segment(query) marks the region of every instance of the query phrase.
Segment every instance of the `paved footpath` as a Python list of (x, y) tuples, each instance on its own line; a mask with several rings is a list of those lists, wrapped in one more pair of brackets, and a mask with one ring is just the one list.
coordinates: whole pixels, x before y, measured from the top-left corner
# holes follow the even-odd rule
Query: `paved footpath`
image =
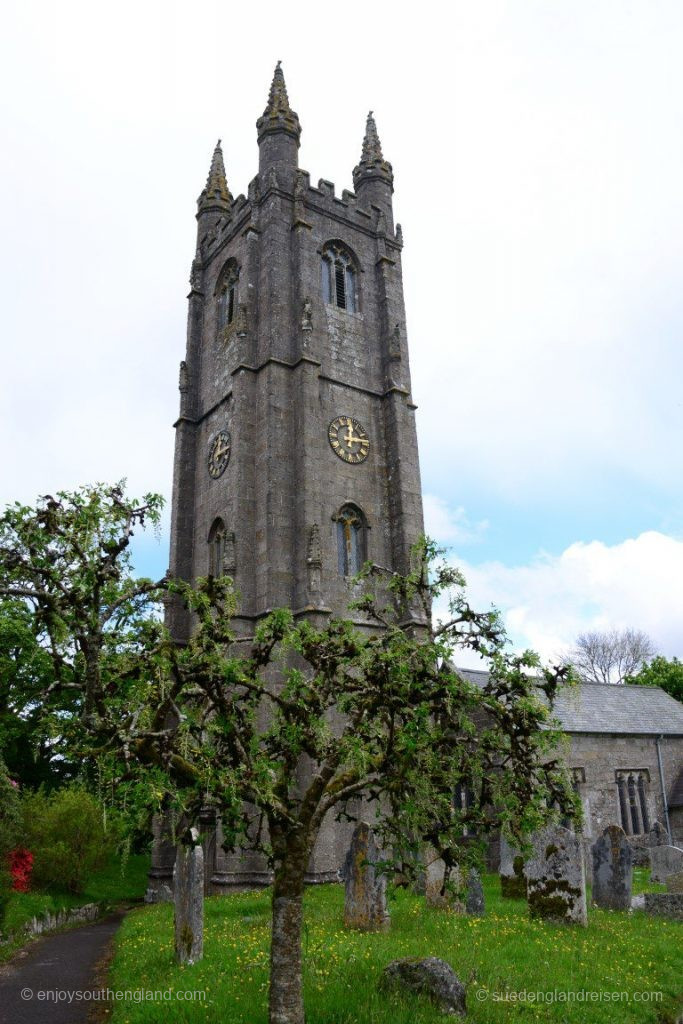
[[(99, 963), (107, 953), (112, 939), (121, 922), (123, 911), (84, 926), (42, 937), (33, 942), (10, 963), (0, 966), (0, 1024), (84, 1024), (94, 1007), (102, 1006), (102, 1002), (74, 997), (55, 1001), (54, 992), (77, 993), (91, 992), (107, 985), (97, 977)], [(48, 993), (52, 998), (39, 997), (39, 993)]]

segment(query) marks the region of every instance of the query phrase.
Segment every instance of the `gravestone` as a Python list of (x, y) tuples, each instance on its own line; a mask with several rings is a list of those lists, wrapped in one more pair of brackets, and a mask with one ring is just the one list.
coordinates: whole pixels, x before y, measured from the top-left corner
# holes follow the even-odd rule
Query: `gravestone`
[(662, 823), (655, 820), (648, 834), (648, 842), (651, 847), (669, 845), (669, 837), (666, 829)]
[(604, 831), (602, 835), (592, 846), (592, 876), (593, 880), (592, 893), (593, 902), (601, 908), (616, 910), (629, 910), (631, 906), (631, 898), (633, 863), (632, 849), (622, 828), (617, 825), (610, 825)]
[(485, 913), (485, 905), (483, 888), (480, 874), (476, 869), (472, 868), (469, 872), (467, 881), (466, 898), (465, 903), (466, 909), (466, 913), (471, 916), (483, 916)]
[(526, 899), (527, 893), (527, 882), (524, 872), (524, 861), (520, 851), (511, 846), (503, 836), (500, 836), (500, 863), (499, 872), (501, 883), (501, 895), (506, 898)]
[(567, 829), (559, 827), (549, 827), (538, 833), (534, 839), (532, 855), (524, 867), (528, 886), (527, 894), (530, 917), (583, 925), (587, 924), (585, 873), (580, 839)]
[(390, 919), (386, 899), (386, 877), (377, 871), (375, 865), (380, 858), (371, 828), (366, 822), (360, 822), (355, 828), (344, 868), (345, 882), (345, 897), (344, 922), (347, 927), (365, 931), (381, 931), (389, 929)]
[(644, 908), (645, 912), (654, 916), (666, 917), (683, 922), (683, 894), (666, 892), (667, 893), (644, 893)]
[(462, 877), (458, 866), (451, 868), (447, 882), (445, 882), (446, 865), (442, 858), (437, 857), (435, 852), (431, 851), (426, 857), (425, 874), (425, 896), (428, 906), (438, 909), (447, 909), (459, 913), (465, 913), (465, 905), (459, 897), (462, 887)]
[(666, 877), (666, 883), (667, 893), (683, 894), (683, 870), (671, 874)]
[(422, 959), (409, 958), (393, 961), (385, 968), (379, 982), (380, 989), (387, 991), (409, 992), (419, 995), (428, 996), (436, 1005), (442, 1015), (457, 1015), (464, 1016), (466, 1012), (466, 993), (465, 988), (449, 964), (435, 956)]
[(191, 829), (192, 845), (178, 844), (173, 875), (175, 918), (175, 949), (177, 961), (182, 964), (192, 964), (202, 959), (203, 953), (204, 887), (204, 863), (203, 848), (198, 842), (198, 830)]
[(683, 870), (683, 849), (672, 846), (659, 846), (650, 848), (651, 876), (652, 881), (661, 883), (666, 881), (667, 876)]

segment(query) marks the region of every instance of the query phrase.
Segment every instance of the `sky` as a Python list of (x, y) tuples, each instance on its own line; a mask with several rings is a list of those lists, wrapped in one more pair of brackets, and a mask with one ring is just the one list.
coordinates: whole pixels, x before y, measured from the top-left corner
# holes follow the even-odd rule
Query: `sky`
[[(188, 276), (195, 243), (195, 206), (217, 137), (221, 137), (231, 193), (245, 192), (257, 169), (256, 120), (263, 110), (275, 62), (281, 58), (291, 102), (303, 125), (300, 167), (349, 189), (368, 110), (373, 108), (386, 157), (395, 167), (395, 218), (402, 223), (404, 283), (427, 530), (465, 572), (473, 604), (500, 607), (515, 647), (534, 647), (548, 660), (564, 654), (582, 630), (632, 627), (647, 631), (663, 655), (683, 657), (683, 481), (681, 471), (683, 346), (683, 5), (665, 0), (547, 0), (424, 2), (418, 7), (376, 0), (361, 11), (308, 3), (247, 6), (203, 0), (193, 2), (5, 0), (0, 48), (0, 294), (1, 302), (0, 505), (85, 483), (126, 478), (132, 494), (158, 490), (170, 498), (178, 364), (184, 353)], [(168, 517), (161, 538), (138, 538), (136, 558), (140, 572), (162, 573), (168, 558)]]

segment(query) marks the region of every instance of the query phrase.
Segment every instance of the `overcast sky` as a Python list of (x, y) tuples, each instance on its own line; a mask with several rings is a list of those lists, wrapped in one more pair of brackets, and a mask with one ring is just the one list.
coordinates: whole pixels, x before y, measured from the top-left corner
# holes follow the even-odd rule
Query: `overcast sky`
[[(683, 656), (683, 481), (681, 471), (683, 291), (683, 4), (661, 0), (558, 0), (405, 5), (376, 2), (354, 9), (304, 3), (128, 2), (5, 0), (0, 46), (2, 290), (2, 503), (96, 480), (127, 478), (133, 494), (156, 489), (170, 497), (178, 362), (184, 354), (187, 280), (195, 243), (195, 200), (204, 183), (215, 138), (222, 137), (231, 192), (244, 192), (257, 167), (255, 120), (263, 110), (275, 62), (282, 58), (290, 99), (302, 122), (301, 167), (349, 189), (368, 110), (374, 109), (386, 157), (395, 166), (395, 212), (404, 229), (404, 280), (427, 527), (464, 569), (477, 603), (502, 607), (514, 642), (556, 656), (584, 629), (631, 626), (647, 630), (665, 654)], [(138, 547), (139, 568), (149, 573), (166, 569), (168, 533)]]

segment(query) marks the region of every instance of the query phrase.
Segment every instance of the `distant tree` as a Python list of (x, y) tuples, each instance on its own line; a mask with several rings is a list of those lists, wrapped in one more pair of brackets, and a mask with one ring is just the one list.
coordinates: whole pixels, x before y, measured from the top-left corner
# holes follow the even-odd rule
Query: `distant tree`
[(590, 683), (623, 684), (626, 678), (642, 669), (657, 653), (655, 646), (647, 634), (639, 630), (625, 629), (626, 630), (595, 631), (584, 633), (577, 638), (575, 646), (568, 656), (567, 660), (582, 681)]
[[(34, 789), (41, 785), (51, 788), (76, 774), (79, 764), (71, 759), (61, 736), (62, 730), (44, 714), (42, 697), (54, 678), (51, 658), (45, 633), (39, 627), (30, 605), (24, 599), (0, 599), (0, 753), (12, 778), (20, 780), (23, 788)], [(61, 707), (62, 720), (77, 713), (77, 700), (74, 695), (72, 710)]]
[(638, 673), (625, 679), (626, 683), (646, 686), (659, 687), (675, 699), (683, 703), (683, 663), (676, 657), (670, 660), (662, 656), (657, 656)]

